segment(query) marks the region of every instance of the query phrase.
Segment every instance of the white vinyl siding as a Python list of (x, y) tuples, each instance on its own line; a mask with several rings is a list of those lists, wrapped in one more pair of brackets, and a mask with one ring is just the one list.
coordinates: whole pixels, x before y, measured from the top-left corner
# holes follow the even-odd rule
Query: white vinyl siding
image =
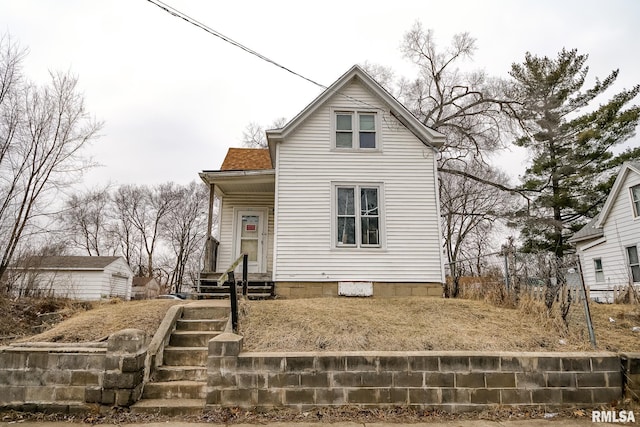
[(59, 270), (51, 269), (27, 273), (35, 276), (34, 283), (47, 294), (58, 297), (92, 301), (113, 297), (118, 297), (125, 300), (131, 299), (131, 293), (133, 274), (123, 259), (117, 259), (102, 270), (94, 269), (83, 270), (63, 269)]
[[(336, 111), (356, 111), (363, 106), (352, 99), (358, 99), (370, 106), (385, 108), (379, 100), (357, 83), (351, 83), (325, 103), (284, 141), (278, 144), (277, 205), (278, 221), (276, 281), (345, 281), (442, 282), (441, 241), (437, 205), (434, 151), (422, 143), (387, 111), (376, 110), (380, 125), (379, 136), (384, 146), (382, 150), (340, 150), (332, 148), (334, 129), (333, 123)], [(332, 190), (335, 183), (361, 183), (375, 182), (384, 184), (383, 214), (386, 241), (383, 248), (336, 248), (332, 228)]]
[(582, 249), (591, 242), (578, 242), (576, 246), (581, 258), (583, 266), (593, 265), (595, 259), (600, 259), (603, 267), (604, 282), (597, 282), (596, 277), (596, 271), (592, 268), (584, 268), (584, 274), (585, 284), (590, 286), (593, 295), (593, 291), (608, 290), (616, 286), (624, 286), (629, 284), (631, 272), (630, 272), (626, 247), (640, 245), (640, 225), (637, 218), (634, 219), (632, 204), (629, 197), (629, 188), (640, 184), (640, 175), (630, 170), (623, 182), (623, 190), (619, 192), (603, 225), (604, 238), (603, 242), (587, 249)]
[(234, 212), (238, 212), (233, 208), (238, 208), (245, 210), (267, 208), (268, 216), (267, 223), (268, 227), (267, 232), (268, 236), (265, 243), (267, 251), (267, 272), (271, 272), (273, 263), (274, 219), (273, 211), (274, 203), (274, 193), (251, 193), (249, 194), (236, 194), (223, 196), (222, 200), (221, 217), (219, 225), (220, 233), (220, 245), (218, 249), (218, 255), (216, 271), (221, 272), (226, 270), (235, 260), (232, 253), (233, 249), (233, 242)]

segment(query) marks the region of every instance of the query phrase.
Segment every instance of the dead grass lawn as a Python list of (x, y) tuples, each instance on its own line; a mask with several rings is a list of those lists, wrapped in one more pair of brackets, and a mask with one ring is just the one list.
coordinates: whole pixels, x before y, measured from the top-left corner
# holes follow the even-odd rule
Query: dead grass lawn
[[(292, 300), (248, 301), (243, 303), (243, 315), (240, 323), (241, 331), (244, 336), (244, 348), (249, 351), (342, 351), (354, 350), (369, 351), (470, 350), (513, 351), (572, 351), (591, 350), (584, 322), (582, 305), (573, 307), (570, 317), (571, 325), (567, 332), (558, 318), (546, 316), (544, 306), (534, 301), (529, 301), (523, 309), (501, 308), (476, 300), (425, 298), (412, 297), (387, 299), (348, 299), (344, 298)], [(640, 351), (640, 333), (630, 331), (632, 326), (640, 326), (640, 312), (637, 306), (591, 304), (599, 349), (617, 351)], [(615, 318), (615, 323), (609, 322), (609, 317)]]
[(132, 328), (144, 330), (149, 337), (154, 334), (170, 306), (182, 302), (174, 300), (155, 300), (127, 301), (113, 300), (105, 303), (96, 303), (95, 308), (87, 311), (79, 312), (70, 318), (56, 325), (52, 328), (40, 334), (24, 338), (18, 341), (40, 342), (65, 342), (69, 343), (93, 341), (104, 339), (113, 333), (123, 329)]

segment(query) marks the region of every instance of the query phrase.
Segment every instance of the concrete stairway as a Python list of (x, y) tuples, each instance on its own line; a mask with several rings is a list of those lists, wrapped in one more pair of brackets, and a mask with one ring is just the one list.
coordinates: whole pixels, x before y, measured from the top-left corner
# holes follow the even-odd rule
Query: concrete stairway
[(164, 348), (163, 357), (163, 365), (157, 368), (152, 377), (152, 381), (145, 384), (142, 399), (131, 407), (132, 413), (149, 413), (163, 415), (184, 415), (201, 413), (205, 405), (207, 376), (208, 341), (222, 332), (226, 325), (229, 314), (229, 308), (218, 304), (193, 303), (184, 307), (182, 317), (177, 320), (175, 329), (171, 335), (169, 345)]

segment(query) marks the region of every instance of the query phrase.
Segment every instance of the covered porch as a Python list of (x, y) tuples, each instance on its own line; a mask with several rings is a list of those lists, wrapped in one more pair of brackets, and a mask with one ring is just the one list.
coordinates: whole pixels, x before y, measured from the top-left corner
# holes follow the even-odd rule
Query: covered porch
[(203, 268), (201, 272), (197, 290), (198, 294), (214, 293), (223, 291), (217, 281), (243, 253), (248, 255), (248, 278), (242, 277), (243, 268), (241, 264), (234, 269), (236, 279), (249, 281), (249, 289), (263, 294), (268, 291), (273, 294), (273, 268), (275, 170), (270, 169), (260, 170), (214, 170), (201, 172), (200, 177), (209, 186), (209, 200), (207, 229)]

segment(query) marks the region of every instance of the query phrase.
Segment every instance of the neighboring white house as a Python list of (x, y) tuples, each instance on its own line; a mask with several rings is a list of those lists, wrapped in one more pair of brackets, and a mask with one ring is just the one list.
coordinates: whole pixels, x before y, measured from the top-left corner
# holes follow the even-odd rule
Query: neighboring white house
[(627, 286), (632, 282), (638, 289), (640, 285), (640, 162), (627, 162), (621, 168), (601, 212), (589, 223), (574, 235), (569, 241), (575, 243), (582, 264), (585, 283), (590, 287), (591, 297), (602, 302), (612, 302), (614, 287)]
[(160, 286), (158, 282), (154, 278), (150, 277), (134, 277), (132, 281), (132, 290), (131, 299), (152, 299), (157, 297), (160, 293)]
[(249, 272), (276, 283), (276, 293), (284, 297), (337, 295), (339, 290), (384, 296), (401, 295), (441, 295), (444, 276), (440, 223), (437, 166), (437, 151), (444, 141), (443, 135), (425, 126), (358, 66), (354, 66), (282, 128), (267, 131), (268, 149), (231, 149), (220, 170), (203, 171), (200, 176), (220, 200), (219, 230), (220, 236), (215, 265), (209, 265), (208, 271), (223, 272), (242, 253), (249, 253)]
[(81, 300), (99, 300), (103, 298), (118, 297), (127, 300), (131, 299), (131, 294), (133, 273), (123, 257), (107, 256), (44, 256), (42, 257), (32, 257), (9, 269), (14, 290), (23, 295), (44, 295), (69, 298)]

